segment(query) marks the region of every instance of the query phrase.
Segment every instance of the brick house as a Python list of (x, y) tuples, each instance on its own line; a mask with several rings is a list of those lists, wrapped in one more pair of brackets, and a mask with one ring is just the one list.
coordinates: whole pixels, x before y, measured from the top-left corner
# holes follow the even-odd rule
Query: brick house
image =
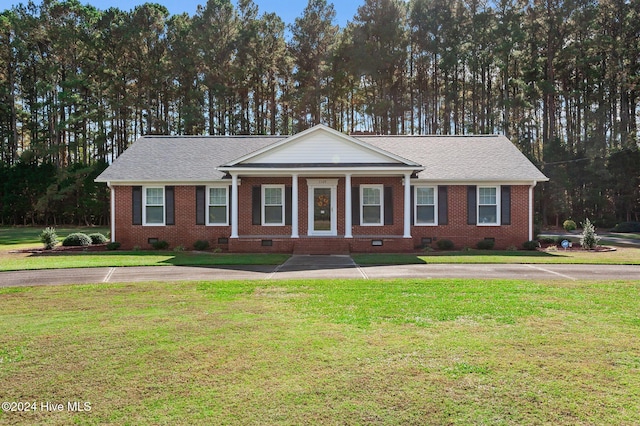
[(292, 136), (146, 136), (139, 139), (107, 168), (95, 181), (107, 183), (111, 191), (111, 239), (128, 249), (136, 246), (147, 248), (155, 240), (165, 240), (172, 246), (192, 247), (195, 240), (208, 240), (211, 246), (234, 252), (342, 253), (355, 252), (408, 252), (434, 243), (439, 239), (450, 239), (458, 248), (473, 247), (482, 239), (494, 239), (496, 248), (518, 246), (533, 238), (533, 189), (537, 183), (548, 180), (506, 137), (493, 135), (457, 136), (348, 136), (325, 126), (319, 125)]

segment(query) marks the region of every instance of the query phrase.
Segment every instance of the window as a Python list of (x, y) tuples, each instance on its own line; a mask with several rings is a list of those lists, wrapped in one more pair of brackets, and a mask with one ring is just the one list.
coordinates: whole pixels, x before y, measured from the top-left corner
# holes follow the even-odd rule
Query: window
[(208, 213), (207, 222), (208, 225), (221, 225), (223, 226), (228, 225), (228, 187), (209, 187), (208, 190), (207, 209)]
[(361, 225), (383, 225), (383, 201), (382, 192), (383, 188), (382, 185), (361, 185)]
[(419, 187), (415, 187), (415, 225), (434, 225), (437, 223), (436, 212), (437, 212), (436, 205), (436, 192), (435, 187)]
[(165, 219), (164, 187), (146, 187), (144, 193), (144, 225), (164, 225)]
[(284, 213), (284, 185), (262, 185), (262, 206), (263, 210), (262, 219), (263, 217), (262, 225), (284, 225), (285, 214)]
[(478, 187), (478, 225), (499, 225), (498, 220), (498, 213), (499, 197), (497, 187)]

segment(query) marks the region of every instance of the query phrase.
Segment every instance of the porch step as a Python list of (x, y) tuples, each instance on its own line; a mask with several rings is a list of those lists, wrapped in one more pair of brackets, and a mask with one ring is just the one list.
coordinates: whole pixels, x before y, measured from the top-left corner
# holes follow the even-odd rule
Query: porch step
[(302, 237), (294, 241), (293, 255), (346, 255), (350, 254), (350, 246), (349, 241), (342, 238), (306, 238)]

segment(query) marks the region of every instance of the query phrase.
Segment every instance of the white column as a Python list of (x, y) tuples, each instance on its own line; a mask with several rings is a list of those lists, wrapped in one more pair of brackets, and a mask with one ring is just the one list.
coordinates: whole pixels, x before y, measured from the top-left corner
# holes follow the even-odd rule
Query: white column
[(346, 173), (345, 178), (345, 233), (344, 238), (353, 238), (352, 233), (352, 192), (351, 175)]
[(291, 238), (299, 238), (299, 215), (298, 182), (298, 174), (292, 174), (292, 203), (291, 210), (292, 214), (291, 223)]
[(109, 187), (110, 191), (110, 232), (111, 242), (115, 242), (115, 195), (114, 191), (115, 191), (114, 187), (108, 181), (107, 186)]
[(410, 178), (411, 174), (407, 172), (404, 176), (404, 233), (403, 238), (411, 238), (410, 225), (410, 208), (411, 210), (410, 195), (411, 188), (410, 183)]
[(534, 183), (530, 186), (529, 191), (529, 198), (528, 221), (529, 228), (528, 237), (529, 241), (533, 240), (534, 236), (534, 227), (533, 220), (534, 222), (533, 199), (533, 193), (534, 189), (538, 182), (534, 181)]
[(238, 178), (236, 174), (232, 174), (231, 199), (231, 238), (238, 238)]

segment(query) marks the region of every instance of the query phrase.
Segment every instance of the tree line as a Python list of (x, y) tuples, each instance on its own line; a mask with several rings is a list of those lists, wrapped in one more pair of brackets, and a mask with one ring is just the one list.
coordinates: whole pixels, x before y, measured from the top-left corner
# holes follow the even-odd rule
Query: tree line
[(364, 0), (354, 17), (342, 28), (335, 24), (335, 8), (324, 0), (310, 0), (300, 17), (288, 26), (274, 13), (261, 13), (253, 1), (209, 0), (192, 14), (172, 15), (160, 4), (146, 3), (128, 11), (115, 8), (100, 10), (75, 0), (44, 0), (15, 6), (0, 13), (0, 202), (3, 223), (104, 222), (108, 217), (108, 192), (90, 180), (140, 136), (148, 134), (204, 135), (253, 134), (294, 134), (320, 122), (347, 133), (406, 134), (504, 134), (552, 180), (537, 187), (538, 221), (555, 224), (567, 218), (590, 218), (603, 227), (621, 221), (640, 220), (640, 156), (638, 146), (640, 71), (640, 0), (452, 0)]

